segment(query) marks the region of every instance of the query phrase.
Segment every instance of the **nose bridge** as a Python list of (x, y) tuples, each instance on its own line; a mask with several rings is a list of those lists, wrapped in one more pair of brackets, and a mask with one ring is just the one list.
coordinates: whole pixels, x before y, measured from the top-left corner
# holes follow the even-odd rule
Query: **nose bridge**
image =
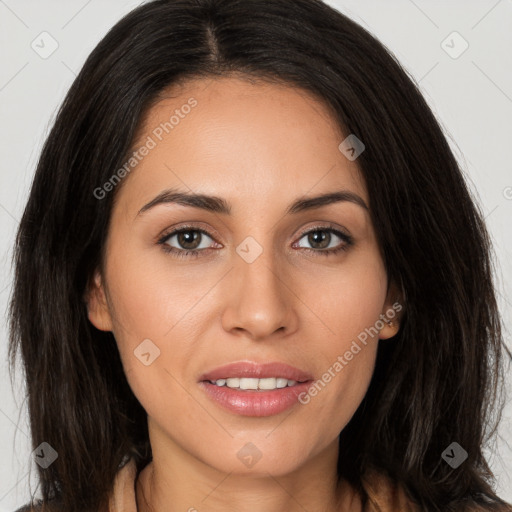
[(245, 238), (236, 248), (236, 252), (232, 277), (233, 287), (232, 292), (227, 309), (224, 313), (225, 328), (229, 330), (237, 328), (245, 330), (253, 337), (265, 337), (282, 327), (286, 329), (291, 328), (291, 297), (287, 288), (277, 252), (273, 250), (271, 236), (264, 237), (260, 235), (259, 239), (266, 238), (262, 243), (250, 236)]
[[(268, 304), (274, 301), (282, 295), (282, 283), (279, 278), (279, 274), (277, 268), (279, 264), (277, 252), (273, 248), (271, 237), (267, 236), (262, 243), (258, 242), (254, 237), (250, 236), (245, 239), (237, 246), (236, 250), (238, 257), (235, 266), (235, 272), (242, 285), (246, 292), (250, 292), (254, 300), (263, 299)], [(263, 236), (261, 234), (258, 239), (262, 240)], [(243, 296), (247, 296), (247, 293), (242, 293)]]

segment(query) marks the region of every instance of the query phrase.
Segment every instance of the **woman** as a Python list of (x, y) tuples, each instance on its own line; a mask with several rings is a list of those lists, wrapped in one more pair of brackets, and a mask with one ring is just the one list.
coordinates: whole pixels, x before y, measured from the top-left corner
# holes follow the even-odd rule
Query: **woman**
[(156, 0), (140, 6), (119, 22), (92, 52), (69, 92), (43, 150), (17, 238), (15, 283), (11, 309), (11, 362), (20, 349), (26, 371), (31, 428), (45, 510), (174, 511), (264, 511), (511, 510), (492, 490), (492, 475), (482, 453), (491, 412), (499, 395), (503, 344), (491, 270), (491, 248), (486, 228), (439, 126), (415, 85), (382, 45), (358, 25), (318, 0)]

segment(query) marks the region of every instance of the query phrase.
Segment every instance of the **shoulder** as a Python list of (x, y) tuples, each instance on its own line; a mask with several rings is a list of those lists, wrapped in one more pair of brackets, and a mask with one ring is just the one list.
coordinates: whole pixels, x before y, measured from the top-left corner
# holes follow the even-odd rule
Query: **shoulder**
[(58, 506), (58, 503), (47, 503), (43, 509), (43, 505), (41, 501), (38, 502), (26, 504), (14, 512), (62, 512), (62, 508)]
[[(116, 476), (113, 489), (109, 498), (109, 503), (100, 512), (104, 512), (107, 510), (119, 510), (132, 509), (136, 501), (134, 485), (137, 474), (137, 469), (135, 461), (131, 458), (127, 457), (123, 461)], [(27, 504), (16, 510), (15, 512), (63, 512), (64, 508), (61, 499), (55, 499), (43, 506), (42, 500)]]
[(385, 473), (380, 471), (375, 468), (369, 468), (363, 476), (362, 481), (363, 488), (367, 495), (368, 499), (364, 512), (388, 512), (399, 510), (402, 512), (419, 512), (421, 509), (407, 494), (403, 486), (389, 478)]
[(32, 504), (27, 504), (16, 510), (15, 512), (63, 512), (63, 508), (57, 504), (53, 503), (48, 503), (43, 507), (43, 503), (34, 503)]
[[(362, 477), (362, 485), (368, 497), (367, 505), (364, 509), (364, 512), (391, 512), (397, 510), (404, 512), (419, 512), (423, 510), (408, 494), (405, 488), (399, 483), (393, 480), (382, 471), (375, 468), (369, 468)], [(512, 512), (512, 506), (505, 504), (501, 505), (495, 504), (486, 506), (472, 502), (468, 502), (466, 506), (459, 508), (460, 512)]]
[(505, 504), (501, 505), (492, 505), (487, 506), (476, 504), (470, 504), (465, 511), (468, 512), (512, 512), (512, 505)]
[(38, 512), (42, 510), (42, 507), (43, 506), (34, 504), (34, 505), (27, 504), (20, 508), (15, 511), (16, 512)]

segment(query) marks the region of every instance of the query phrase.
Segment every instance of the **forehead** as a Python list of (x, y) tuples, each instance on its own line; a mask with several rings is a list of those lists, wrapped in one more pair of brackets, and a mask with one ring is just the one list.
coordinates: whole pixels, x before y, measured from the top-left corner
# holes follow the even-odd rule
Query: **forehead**
[(147, 111), (143, 117), (132, 149), (148, 148), (130, 172), (123, 186), (122, 198), (138, 204), (145, 198), (166, 188), (178, 187), (196, 192), (232, 198), (231, 203), (250, 198), (256, 209), (263, 207), (264, 198), (283, 199), (340, 188), (349, 189), (360, 195), (368, 203), (365, 187), (356, 162), (348, 160), (338, 148), (345, 137), (326, 105), (307, 92), (289, 85), (259, 82), (253, 83), (243, 79), (222, 77), (213, 79), (197, 79), (167, 88)]

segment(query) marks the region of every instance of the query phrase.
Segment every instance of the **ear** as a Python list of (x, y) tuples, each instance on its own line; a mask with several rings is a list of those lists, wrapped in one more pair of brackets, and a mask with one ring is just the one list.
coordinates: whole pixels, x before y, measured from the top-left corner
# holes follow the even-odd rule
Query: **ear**
[(380, 329), (379, 339), (389, 339), (396, 335), (399, 331), (401, 319), (403, 315), (404, 306), (403, 293), (398, 288), (394, 282), (388, 287), (388, 291), (386, 299), (380, 318), (384, 324), (381, 330)]
[(95, 272), (89, 283), (85, 296), (85, 301), (87, 306), (88, 318), (91, 323), (98, 329), (104, 331), (113, 331), (112, 319), (109, 306), (108, 305), (103, 280), (100, 272), (98, 268)]

